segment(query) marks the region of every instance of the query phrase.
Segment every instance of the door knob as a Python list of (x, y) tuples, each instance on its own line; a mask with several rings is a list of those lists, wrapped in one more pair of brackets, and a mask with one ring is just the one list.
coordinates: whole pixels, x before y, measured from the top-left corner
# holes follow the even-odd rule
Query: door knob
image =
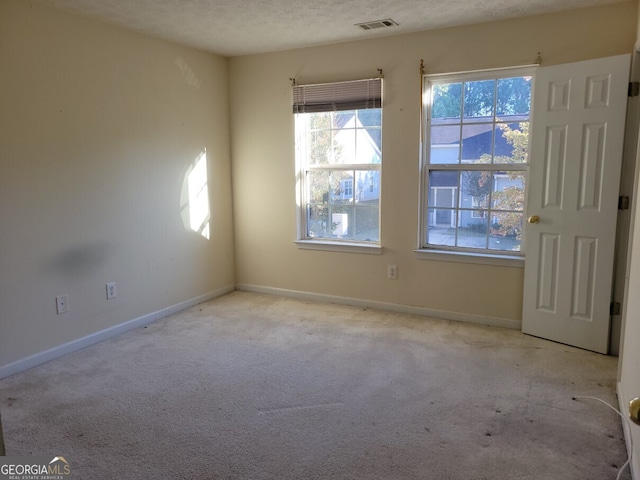
[(640, 398), (633, 398), (629, 403), (629, 414), (632, 421), (637, 424), (640, 425)]
[(539, 223), (540, 219), (540, 217), (536, 215), (535, 215), (528, 217), (528, 223), (532, 224), (536, 224)]

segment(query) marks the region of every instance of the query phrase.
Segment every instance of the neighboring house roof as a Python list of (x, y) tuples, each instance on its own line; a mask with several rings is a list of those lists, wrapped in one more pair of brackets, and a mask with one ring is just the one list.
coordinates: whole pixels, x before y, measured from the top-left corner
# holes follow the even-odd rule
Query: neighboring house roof
[[(431, 143), (441, 145), (459, 143), (461, 135), (463, 141), (467, 139), (491, 132), (493, 127), (493, 117), (477, 117), (473, 118), (465, 118), (463, 123), (462, 134), (460, 134), (460, 118), (445, 118), (432, 121), (431, 138)], [(508, 116), (500, 116), (499, 120), (507, 123), (510, 128), (517, 128), (518, 122), (529, 121), (528, 115), (510, 115)]]
[[(461, 135), (459, 125), (433, 125), (431, 131), (430, 135), (431, 145), (448, 145), (459, 144)], [(462, 140), (491, 132), (493, 128), (493, 124), (489, 123), (477, 124), (464, 125), (462, 132)]]
[[(445, 161), (456, 161), (457, 156), (455, 152), (462, 141), (461, 154), (462, 163), (478, 160), (484, 155), (491, 153), (491, 147), (493, 141), (494, 156), (512, 156), (513, 146), (505, 139), (503, 128), (496, 128), (496, 138), (492, 139), (494, 123), (463, 124), (460, 130), (461, 123), (456, 124), (434, 125), (431, 129), (430, 145), (435, 149), (442, 148), (449, 150)], [(511, 130), (518, 130), (520, 123), (516, 122), (505, 123)], [(522, 120), (521, 116), (511, 116), (506, 118)]]

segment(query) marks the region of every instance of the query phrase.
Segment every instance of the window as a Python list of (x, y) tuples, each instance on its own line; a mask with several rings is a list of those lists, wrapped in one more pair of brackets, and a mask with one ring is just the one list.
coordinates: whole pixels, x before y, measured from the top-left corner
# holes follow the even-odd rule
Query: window
[(352, 177), (345, 180), (343, 186), (342, 185), (343, 198), (346, 199), (351, 199), (353, 195), (353, 177)]
[(424, 150), (422, 206), (421, 248), (496, 254), (523, 255), (522, 235), (526, 185), (529, 162), (529, 127), (531, 115), (531, 91), (533, 75), (532, 69), (505, 70), (442, 76), (424, 76)]
[(372, 244), (380, 243), (380, 181), (382, 157), (381, 142), (382, 132), (381, 88), (382, 80), (378, 79), (324, 84), (294, 86), (294, 105), (297, 161), (299, 180), (299, 240)]

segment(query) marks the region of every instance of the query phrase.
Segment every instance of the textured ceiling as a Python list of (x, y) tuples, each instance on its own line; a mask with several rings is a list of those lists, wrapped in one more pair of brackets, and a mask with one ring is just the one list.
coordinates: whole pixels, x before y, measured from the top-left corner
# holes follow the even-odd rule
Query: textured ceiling
[[(261, 53), (447, 27), (567, 10), (577, 8), (618, 3), (625, 0), (353, 0), (85, 0), (44, 0), (45, 4), (81, 14), (130, 29), (227, 56)], [(400, 26), (366, 31), (353, 26), (357, 23), (386, 19), (394, 19)]]

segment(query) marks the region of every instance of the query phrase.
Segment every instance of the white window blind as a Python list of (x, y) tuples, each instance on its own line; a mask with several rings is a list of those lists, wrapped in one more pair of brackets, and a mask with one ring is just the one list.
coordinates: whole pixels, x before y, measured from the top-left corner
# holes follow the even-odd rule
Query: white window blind
[(351, 81), (318, 84), (298, 85), (293, 85), (293, 114), (352, 110), (382, 108), (382, 78), (377, 78)]

